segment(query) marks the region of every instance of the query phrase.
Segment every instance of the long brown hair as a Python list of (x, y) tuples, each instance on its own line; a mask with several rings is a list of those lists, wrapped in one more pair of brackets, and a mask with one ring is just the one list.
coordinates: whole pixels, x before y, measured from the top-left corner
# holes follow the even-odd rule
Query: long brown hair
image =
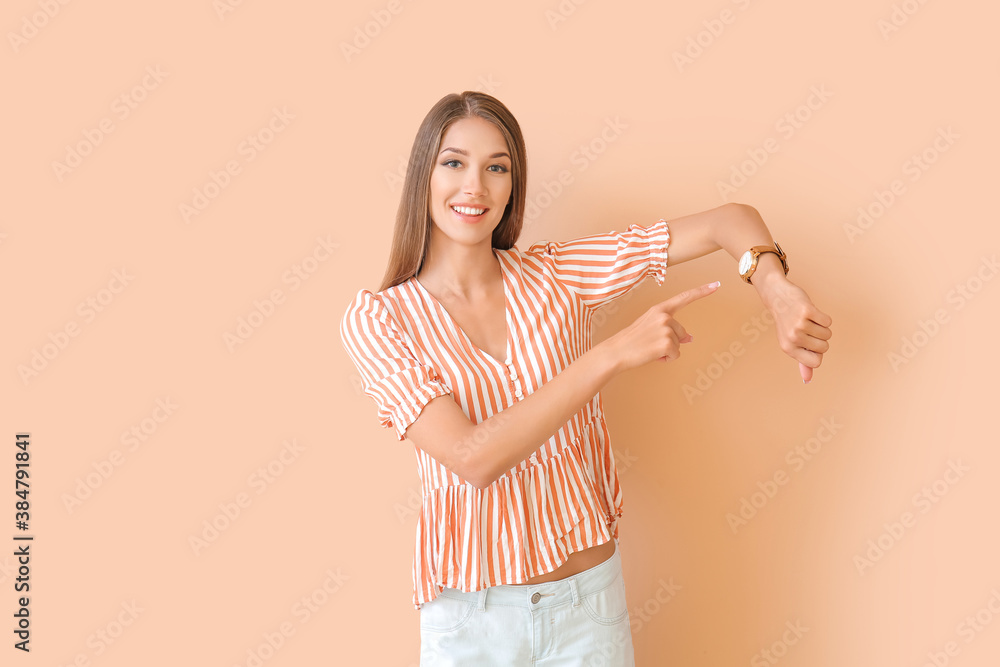
[(510, 249), (516, 241), (522, 228), (526, 194), (526, 153), (523, 135), (515, 118), (503, 103), (488, 94), (475, 91), (466, 91), (460, 94), (449, 94), (437, 102), (424, 118), (417, 132), (410, 154), (397, 213), (388, 265), (378, 292), (404, 282), (417, 274), (425, 258), (430, 239), (432, 226), (429, 197), (431, 174), (443, 135), (450, 125), (460, 119), (477, 116), (494, 124), (504, 136), (511, 158), (512, 192), (500, 222), (493, 231), (492, 247), (502, 249)]

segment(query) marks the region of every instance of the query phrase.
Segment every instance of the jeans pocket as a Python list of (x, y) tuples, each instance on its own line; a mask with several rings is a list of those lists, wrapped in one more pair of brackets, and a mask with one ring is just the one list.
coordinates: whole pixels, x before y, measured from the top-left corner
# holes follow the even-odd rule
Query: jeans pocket
[(435, 599), (422, 605), (420, 612), (420, 627), (422, 631), (442, 633), (453, 632), (463, 627), (471, 618), (476, 608), (476, 601), (453, 598), (440, 593)]
[(582, 598), (582, 606), (590, 618), (601, 625), (612, 625), (620, 623), (628, 618), (628, 613), (623, 576), (619, 575), (612, 584), (596, 592)]

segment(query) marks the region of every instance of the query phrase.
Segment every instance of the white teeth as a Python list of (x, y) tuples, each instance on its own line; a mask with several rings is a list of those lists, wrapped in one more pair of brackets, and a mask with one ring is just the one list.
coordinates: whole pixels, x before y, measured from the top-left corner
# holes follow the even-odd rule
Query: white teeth
[(485, 209), (472, 208), (470, 207), (452, 206), (452, 208), (458, 212), (468, 215), (479, 215), (483, 213)]

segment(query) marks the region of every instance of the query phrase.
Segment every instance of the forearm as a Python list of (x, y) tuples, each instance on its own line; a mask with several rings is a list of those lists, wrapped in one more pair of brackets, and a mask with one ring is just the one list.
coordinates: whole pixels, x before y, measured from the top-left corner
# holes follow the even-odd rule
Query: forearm
[[(727, 203), (714, 208), (670, 220), (667, 225), (670, 232), (670, 242), (668, 248), (668, 268), (723, 249), (733, 258), (731, 279), (741, 283), (738, 271), (738, 261), (747, 250), (758, 245), (773, 246), (774, 240), (759, 213), (751, 206), (739, 203)], [(770, 309), (778, 307), (782, 292), (786, 290), (789, 284), (778, 256), (773, 253), (763, 253), (758, 256), (758, 263), (752, 278), (752, 285), (764, 305)]]
[(590, 401), (617, 372), (613, 356), (604, 345), (597, 345), (583, 354), (562, 371), (531, 394), (507, 408), (474, 426), (471, 433), (469, 446), (475, 450), (480, 486), (487, 486), (532, 454)]
[[(753, 206), (737, 203), (727, 203), (714, 208), (670, 220), (667, 225), (670, 232), (670, 242), (668, 248), (668, 268), (723, 249), (734, 259), (733, 273), (739, 278), (736, 268), (740, 257), (754, 245), (773, 245), (773, 239), (762, 218)], [(758, 265), (753, 278), (754, 287), (765, 284), (776, 274), (784, 274), (777, 256), (772, 253), (764, 253), (758, 259)]]

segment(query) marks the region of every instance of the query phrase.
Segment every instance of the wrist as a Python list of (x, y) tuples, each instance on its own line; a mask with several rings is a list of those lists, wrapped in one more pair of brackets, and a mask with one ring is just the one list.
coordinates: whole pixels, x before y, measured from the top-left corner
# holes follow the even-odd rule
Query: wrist
[(775, 253), (762, 253), (758, 258), (758, 263), (752, 278), (752, 284), (766, 305), (776, 286), (787, 279), (781, 261)]
[(589, 349), (580, 359), (586, 358), (589, 364), (593, 365), (595, 373), (599, 378), (602, 385), (624, 370), (621, 364), (620, 355), (616, 353), (613, 342), (614, 335)]
[(773, 252), (766, 252), (759, 255), (757, 261), (757, 265), (752, 277), (752, 284), (756, 286), (763, 285), (777, 277), (784, 277), (785, 273), (779, 257)]

